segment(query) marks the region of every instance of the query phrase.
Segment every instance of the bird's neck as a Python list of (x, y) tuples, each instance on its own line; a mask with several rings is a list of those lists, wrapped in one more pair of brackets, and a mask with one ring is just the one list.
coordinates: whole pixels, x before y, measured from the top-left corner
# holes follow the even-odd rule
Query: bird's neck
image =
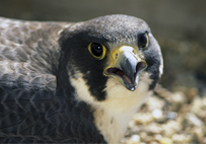
[(110, 143), (119, 143), (121, 139), (124, 135), (126, 131), (128, 124), (129, 121), (136, 112), (143, 102), (147, 99), (149, 95), (151, 95), (152, 91), (148, 91), (149, 84), (150, 82), (141, 81), (138, 86), (136, 90), (132, 92), (127, 90), (119, 84), (114, 83), (114, 81), (110, 80), (108, 80), (107, 84), (107, 88), (104, 90), (108, 93), (107, 94), (106, 100), (98, 102), (98, 101), (94, 99), (94, 98), (90, 93), (86, 84), (83, 78), (79, 77), (80, 78), (76, 79), (71, 78), (71, 83), (76, 89), (75, 88), (77, 95), (76, 97), (77, 101), (83, 101), (90, 105), (90, 106), (94, 108), (94, 121), (97, 128), (104, 137), (107, 142)]
[(133, 92), (125, 90), (121, 85), (117, 85), (113, 86), (109, 84), (111, 84), (108, 80), (107, 86), (111, 88), (107, 90), (108, 95), (106, 100), (98, 105), (98, 107), (94, 114), (95, 120), (96, 125), (101, 132), (109, 143), (119, 143), (123, 137), (126, 131), (128, 126), (129, 120), (131, 120), (133, 115), (136, 113), (139, 108), (145, 101), (148, 97), (148, 96), (152, 94), (152, 91), (148, 91), (148, 83), (142, 82), (140, 82), (138, 88)]

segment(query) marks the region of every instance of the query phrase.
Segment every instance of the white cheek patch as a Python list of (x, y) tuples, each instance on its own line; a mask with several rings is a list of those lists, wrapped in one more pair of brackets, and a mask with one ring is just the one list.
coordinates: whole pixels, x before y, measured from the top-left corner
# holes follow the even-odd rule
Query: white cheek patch
[(77, 94), (75, 98), (76, 98), (77, 101), (83, 101), (92, 105), (93, 105), (94, 102), (95, 104), (95, 100), (93, 96), (92, 97), (89, 91), (89, 88), (84, 79), (83, 80), (83, 75), (77, 71), (76, 71), (74, 76), (72, 77), (70, 77), (70, 81), (72, 85), (75, 89), (76, 93)]

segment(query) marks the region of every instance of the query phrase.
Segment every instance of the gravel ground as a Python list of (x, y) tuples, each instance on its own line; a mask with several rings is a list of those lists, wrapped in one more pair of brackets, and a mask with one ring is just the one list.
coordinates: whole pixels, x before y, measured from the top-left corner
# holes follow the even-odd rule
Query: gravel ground
[(167, 90), (163, 88), (159, 85), (156, 89), (154, 95), (143, 105), (139, 111), (133, 118), (130, 122), (126, 137), (122, 141), (122, 143), (131, 144), (174, 144), (172, 143), (179, 144), (206, 144), (206, 96), (200, 97), (196, 88), (192, 88), (188, 90), (186, 94), (180, 91), (177, 91), (172, 93)]
[[(188, 41), (184, 41), (178, 42), (179, 41), (159, 39), (160, 45), (161, 45), (164, 59), (164, 66), (165, 64), (164, 74), (161, 81), (161, 85), (157, 85), (155, 92), (134, 116), (129, 124), (129, 128), (126, 134), (125, 138), (121, 139), (123, 144), (206, 144), (206, 66), (206, 49), (195, 42)], [(162, 86), (167, 87), (167, 89), (162, 87)]]

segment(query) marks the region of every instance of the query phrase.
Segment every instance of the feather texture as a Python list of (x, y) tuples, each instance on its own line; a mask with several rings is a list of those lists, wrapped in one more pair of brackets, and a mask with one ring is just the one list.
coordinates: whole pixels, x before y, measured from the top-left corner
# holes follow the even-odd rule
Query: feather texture
[(75, 105), (74, 100), (74, 91), (64, 87), (57, 89), (57, 83), (56, 76), (58, 65), (60, 48), (58, 41), (60, 34), (64, 27), (71, 25), (68, 23), (58, 23), (46, 22), (48, 23), (22, 21), (0, 18), (0, 103), (0, 143), (39, 143), (64, 142), (68, 143), (91, 142), (104, 142), (103, 137), (99, 135), (92, 121), (93, 117), (90, 112), (89, 106), (84, 103), (79, 103)]

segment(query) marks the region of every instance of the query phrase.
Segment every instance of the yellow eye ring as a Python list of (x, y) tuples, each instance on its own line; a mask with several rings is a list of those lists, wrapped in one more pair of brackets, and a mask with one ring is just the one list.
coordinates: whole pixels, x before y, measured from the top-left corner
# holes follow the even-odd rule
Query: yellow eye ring
[(106, 47), (101, 44), (97, 43), (91, 43), (88, 45), (88, 49), (92, 56), (97, 59), (100, 60), (104, 58), (106, 54), (107, 49), (105, 48)]

